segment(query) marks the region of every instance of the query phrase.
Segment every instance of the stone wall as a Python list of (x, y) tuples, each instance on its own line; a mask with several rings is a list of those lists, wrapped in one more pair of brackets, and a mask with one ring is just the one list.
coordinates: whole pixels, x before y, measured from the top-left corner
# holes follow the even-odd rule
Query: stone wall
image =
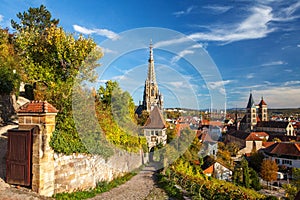
[(54, 193), (70, 192), (92, 188), (94, 188), (98, 182), (103, 181), (110, 181), (117, 177), (140, 167), (144, 162), (148, 162), (148, 155), (141, 153), (131, 154), (127, 152), (123, 151), (116, 151), (114, 155), (106, 160), (98, 155), (75, 154), (68, 156), (60, 154), (55, 153), (54, 157), (55, 177), (55, 188)]
[(0, 95), (0, 124), (3, 123), (8, 122), (11, 116), (15, 114), (15, 111), (17, 107), (16, 103), (16, 99), (15, 95)]

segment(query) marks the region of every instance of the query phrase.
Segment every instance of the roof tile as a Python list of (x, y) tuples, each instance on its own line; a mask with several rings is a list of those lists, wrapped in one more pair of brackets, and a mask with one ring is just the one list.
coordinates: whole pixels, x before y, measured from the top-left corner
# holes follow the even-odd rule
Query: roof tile
[(19, 108), (18, 113), (57, 113), (58, 111), (55, 107), (46, 101), (33, 101), (29, 102), (20, 107), (20, 110)]

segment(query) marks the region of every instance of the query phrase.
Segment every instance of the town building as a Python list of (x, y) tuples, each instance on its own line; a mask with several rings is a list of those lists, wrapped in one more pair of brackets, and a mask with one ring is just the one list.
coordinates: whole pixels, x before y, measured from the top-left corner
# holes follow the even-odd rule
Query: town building
[(150, 115), (147, 120), (143, 128), (144, 134), (144, 135), (146, 138), (149, 152), (153, 151), (155, 146), (160, 145), (158, 144), (166, 145), (167, 140), (166, 129), (166, 124), (164, 119), (159, 108), (160, 107), (154, 106), (154, 108), (150, 111)]
[(275, 161), (278, 165), (282, 165), (288, 167), (300, 168), (300, 143), (292, 142), (277, 142), (264, 149), (261, 150), (264, 154), (267, 159), (275, 160)]

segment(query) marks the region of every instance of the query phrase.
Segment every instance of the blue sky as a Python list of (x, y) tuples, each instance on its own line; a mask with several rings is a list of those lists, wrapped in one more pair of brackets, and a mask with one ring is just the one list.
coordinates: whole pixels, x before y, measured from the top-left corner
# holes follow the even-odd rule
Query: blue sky
[[(192, 107), (206, 108), (212, 106), (221, 107), (225, 105), (221, 102), (226, 99), (227, 108), (246, 106), (250, 90), (252, 90), (255, 102), (258, 103), (262, 95), (270, 108), (300, 107), (300, 2), (296, 0), (222, 0), (215, 1), (209, 0), (198, 0), (182, 1), (178, 0), (150, 1), (131, 0), (125, 1), (65, 1), (3, 0), (0, 6), (0, 27), (10, 27), (10, 19), (16, 19), (16, 13), (44, 4), (54, 17), (60, 19), (60, 25), (68, 32), (90, 36), (103, 48), (104, 53), (102, 69), (99, 69), (99, 84), (106, 80), (113, 79), (118, 81), (123, 89), (131, 93), (136, 103), (142, 99), (142, 92), (147, 70), (147, 62), (149, 55), (148, 47), (151, 39), (153, 40), (156, 71), (157, 79), (165, 101), (165, 107)], [(221, 101), (215, 103), (212, 99), (217, 99)]]

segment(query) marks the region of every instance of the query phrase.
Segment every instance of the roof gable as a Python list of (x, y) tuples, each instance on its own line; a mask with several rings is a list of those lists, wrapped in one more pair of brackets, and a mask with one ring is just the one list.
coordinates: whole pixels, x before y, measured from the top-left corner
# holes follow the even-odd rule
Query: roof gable
[(166, 128), (166, 125), (162, 115), (158, 107), (156, 105), (150, 113), (150, 115), (147, 120), (144, 126), (145, 129), (161, 129)]

